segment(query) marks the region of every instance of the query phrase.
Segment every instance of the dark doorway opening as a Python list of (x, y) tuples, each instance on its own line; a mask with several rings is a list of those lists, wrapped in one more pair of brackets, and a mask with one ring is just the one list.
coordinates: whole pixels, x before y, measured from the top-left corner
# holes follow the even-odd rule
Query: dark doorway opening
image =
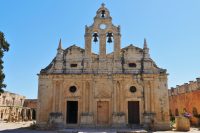
[(140, 120), (139, 117), (140, 119), (139, 108), (139, 101), (128, 101), (128, 123), (131, 124), (140, 124)]
[(36, 110), (34, 108), (32, 111), (32, 119), (35, 120), (36, 120)]
[(78, 113), (78, 101), (67, 101), (67, 121), (66, 122), (70, 124), (76, 124), (77, 123)]

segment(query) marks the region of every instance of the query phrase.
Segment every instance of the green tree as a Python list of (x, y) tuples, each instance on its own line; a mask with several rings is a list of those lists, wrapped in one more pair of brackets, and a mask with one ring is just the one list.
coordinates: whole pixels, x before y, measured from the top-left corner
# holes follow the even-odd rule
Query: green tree
[(6, 40), (4, 36), (4, 33), (2, 32), (0, 32), (0, 93), (4, 92), (3, 88), (7, 87), (6, 86), (6, 84), (4, 84), (5, 73), (4, 75), (3, 71), (3, 67), (4, 69), (3, 64), (4, 63), (3, 60), (4, 52), (7, 52), (9, 49), (9, 44)]

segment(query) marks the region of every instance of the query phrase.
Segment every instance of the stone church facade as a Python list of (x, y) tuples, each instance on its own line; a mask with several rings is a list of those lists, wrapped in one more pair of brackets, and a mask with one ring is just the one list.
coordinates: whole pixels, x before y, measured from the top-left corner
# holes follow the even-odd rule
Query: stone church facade
[[(113, 127), (125, 126), (134, 124), (143, 125), (146, 127), (153, 126), (157, 129), (169, 129), (169, 108), (167, 84), (167, 75), (166, 70), (158, 67), (150, 57), (146, 40), (144, 40), (144, 48), (139, 48), (131, 44), (125, 48), (121, 48), (121, 39), (120, 26), (113, 25), (109, 10), (103, 4), (97, 11), (92, 26), (85, 26), (85, 49), (73, 45), (65, 49), (62, 48), (62, 44), (60, 40), (56, 56), (49, 65), (38, 74), (39, 78), (38, 98), (37, 119), (37, 124), (44, 125), (48, 123), (49, 115), (56, 112), (62, 115), (61, 123), (63, 123), (66, 127), (73, 126), (87, 126), (96, 127), (100, 126)], [(98, 43), (99, 49), (99, 54), (92, 53), (93, 42)], [(113, 52), (109, 53), (106, 52), (106, 46), (110, 43), (114, 45)]]

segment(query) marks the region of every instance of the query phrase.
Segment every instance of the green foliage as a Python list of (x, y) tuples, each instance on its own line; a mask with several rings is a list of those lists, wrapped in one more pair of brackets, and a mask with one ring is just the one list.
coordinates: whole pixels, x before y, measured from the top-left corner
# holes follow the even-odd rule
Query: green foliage
[(170, 127), (173, 128), (174, 128), (175, 120), (174, 118), (174, 120), (170, 120)]
[(4, 33), (2, 32), (0, 32), (0, 93), (2, 93), (5, 91), (2, 89), (6, 87), (6, 84), (2, 83), (4, 82), (5, 74), (3, 72), (3, 67), (4, 69), (3, 64), (4, 63), (2, 59), (4, 55), (4, 51), (5, 52), (9, 51), (9, 44), (6, 40), (4, 36)]
[(174, 121), (175, 119), (175, 117), (174, 116), (170, 116), (170, 121)]

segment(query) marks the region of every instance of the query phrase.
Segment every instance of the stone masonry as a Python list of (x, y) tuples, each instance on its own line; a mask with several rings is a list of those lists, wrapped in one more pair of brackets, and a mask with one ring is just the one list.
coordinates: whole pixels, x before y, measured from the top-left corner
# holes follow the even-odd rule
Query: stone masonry
[[(124, 48), (121, 48), (121, 39), (120, 26), (115, 26), (112, 22), (112, 18), (108, 9), (103, 5), (98, 9), (94, 18), (94, 23), (90, 26), (85, 26), (85, 49), (73, 45), (65, 49), (62, 48), (62, 42), (60, 40), (56, 56), (48, 66), (40, 71), (39, 75), (38, 96), (37, 121), (38, 126), (44, 126), (48, 124), (49, 120), (57, 125), (63, 125), (66, 127), (115, 127), (124, 127), (130, 125), (142, 125), (147, 128), (162, 129), (169, 129), (169, 109), (167, 75), (166, 70), (158, 67), (154, 61), (150, 58), (149, 49), (146, 40), (144, 40), (144, 48), (139, 48), (131, 44)], [(107, 53), (106, 48), (109, 44), (113, 44), (113, 50), (111, 53)], [(92, 50), (94, 46), (99, 47), (99, 53), (95, 54)]]
[(176, 116), (180, 115), (185, 111), (189, 112), (190, 113), (194, 116), (196, 116), (200, 114), (200, 82), (200, 78), (197, 78), (196, 81), (191, 81), (182, 85), (177, 85), (176, 88), (174, 88), (172, 87), (169, 91), (169, 98), (170, 112), (171, 116)]

